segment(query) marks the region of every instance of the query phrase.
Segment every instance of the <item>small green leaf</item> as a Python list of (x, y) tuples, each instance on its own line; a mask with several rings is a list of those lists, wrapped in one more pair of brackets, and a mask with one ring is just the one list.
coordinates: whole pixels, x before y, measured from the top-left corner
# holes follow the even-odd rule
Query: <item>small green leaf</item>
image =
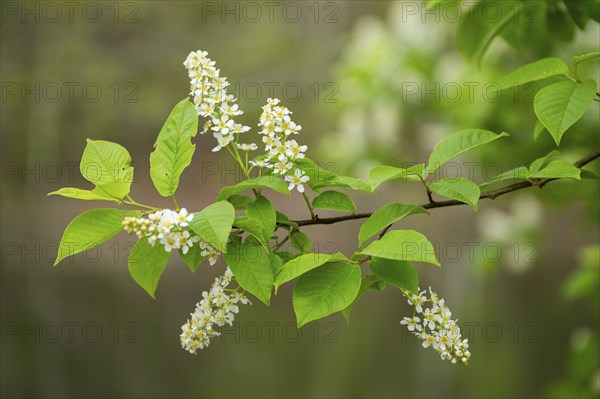
[(232, 205), (226, 201), (219, 201), (210, 205), (203, 210), (194, 214), (193, 220), (189, 223), (189, 227), (202, 239), (221, 252), (226, 253), (227, 249), (227, 242), (235, 217), (235, 211)]
[(554, 150), (544, 156), (539, 158), (538, 158), (531, 163), (528, 169), (529, 172), (527, 176), (529, 178), (532, 174), (536, 173), (546, 166), (549, 162), (555, 159), (558, 159), (560, 155), (560, 151)]
[(360, 252), (360, 254), (368, 255), (381, 258), (405, 261), (416, 261), (425, 262), (440, 266), (439, 262), (436, 258), (433, 246), (423, 234), (413, 230), (394, 230), (387, 233), (380, 239), (373, 242)]
[(311, 187), (315, 190), (318, 190), (324, 188), (334, 188), (332, 187), (346, 188), (368, 192), (371, 192), (371, 187), (365, 180), (357, 178), (345, 176), (337, 176), (335, 179), (325, 180), (312, 185)]
[(271, 260), (271, 268), (273, 275), (276, 275), (284, 264), (284, 260), (277, 254), (273, 253), (272, 252), (270, 262)]
[(497, 134), (490, 131), (479, 129), (468, 129), (448, 135), (436, 144), (429, 158), (428, 165), (426, 170), (428, 174), (434, 173), (439, 167), (451, 159), (465, 152), (509, 135), (506, 133)]
[(228, 245), (228, 249), (225, 258), (227, 264), (235, 276), (238, 283), (243, 289), (249, 292), (260, 300), (269, 307), (271, 292), (273, 285), (273, 273), (270, 254), (266, 253), (263, 246), (255, 239), (250, 237), (244, 242), (232, 242)]
[(573, 165), (573, 164), (563, 159), (556, 159), (549, 162), (547, 166), (536, 172), (532, 173), (527, 177), (532, 178), (538, 178), (542, 179), (555, 178), (570, 178), (580, 180), (581, 170)]
[(356, 207), (354, 203), (350, 197), (343, 193), (334, 191), (325, 191), (314, 198), (312, 204), (314, 208), (319, 209), (327, 209), (353, 213), (356, 212)]
[(292, 247), (297, 250), (301, 254), (305, 254), (311, 252), (312, 248), (312, 244), (310, 238), (305, 234), (299, 231), (295, 231), (291, 233), (290, 240)]
[(540, 135), (546, 130), (544, 126), (539, 120), (540, 119), (536, 119), (536, 123), (534, 129), (533, 135), (534, 141), (537, 141)]
[(560, 59), (552, 57), (553, 58), (544, 58), (520, 67), (499, 79), (493, 87), (494, 91), (504, 90), (528, 83), (537, 81), (559, 75), (566, 75), (569, 71), (568, 65)]
[(123, 227), (122, 222), (124, 217), (128, 216), (133, 217), (140, 217), (142, 212), (136, 211), (128, 211), (110, 208), (98, 208), (86, 211), (74, 218), (65, 229), (60, 243), (56, 260), (54, 264), (55, 266), (62, 260), (67, 257), (84, 251), (94, 247), (106, 241), (119, 233)]
[(400, 168), (392, 166), (377, 166), (370, 171), (368, 178), (371, 186), (371, 190), (374, 191), (378, 186), (384, 182), (397, 179), (405, 179), (413, 181), (419, 181), (422, 174), (423, 174), (424, 164), (419, 164), (406, 168)]
[(371, 291), (377, 291), (382, 292), (385, 288), (385, 283), (382, 279), (377, 276), (373, 274), (368, 274), (362, 278), (361, 285), (358, 293), (356, 297), (352, 303), (341, 311), (342, 314), (347, 323), (350, 323), (350, 315), (352, 310), (354, 306), (365, 293)]
[(80, 172), (84, 178), (99, 187), (111, 197), (121, 198), (129, 193), (131, 184), (133, 180), (133, 167), (130, 166), (131, 158), (127, 150), (119, 144), (100, 140), (92, 140), (88, 139), (87, 144), (84, 150), (80, 164)]
[(572, 61), (573, 65), (576, 65), (582, 62), (597, 58), (600, 58), (600, 52), (597, 51), (573, 57)]
[(337, 181), (337, 177), (335, 173), (329, 170), (322, 168), (315, 162), (308, 158), (302, 158), (294, 161), (296, 167), (304, 171), (309, 178), (308, 184), (311, 188), (316, 189), (323, 186)]
[(191, 271), (195, 272), (200, 264), (204, 261), (204, 257), (201, 255), (202, 251), (199, 245), (196, 244), (191, 247), (185, 255), (180, 248), (179, 253), (181, 258)]
[(191, 162), (196, 146), (189, 141), (198, 133), (198, 115), (195, 106), (186, 98), (178, 103), (171, 112), (161, 130), (155, 144), (155, 149), (150, 156), (150, 176), (159, 193), (165, 197), (172, 196), (176, 192), (182, 172)]
[(423, 208), (418, 206), (395, 203), (391, 203), (386, 205), (373, 213), (364, 223), (361, 227), (359, 233), (359, 247), (362, 247), (367, 240), (389, 225), (394, 223), (410, 215), (422, 213), (429, 213)]
[(227, 200), (229, 202), (233, 205), (236, 211), (238, 211), (245, 210), (247, 205), (250, 203), (254, 201), (251, 197), (244, 195), (235, 194), (228, 197)]
[(375, 257), (370, 260), (369, 263), (370, 270), (377, 276), (389, 283), (403, 290), (407, 290), (418, 294), (418, 275), (416, 270), (412, 264), (408, 262), (402, 261), (379, 258)]
[(106, 192), (99, 190), (97, 186), (94, 190), (87, 190), (76, 188), (66, 187), (47, 194), (50, 195), (59, 195), (65, 197), (83, 200), (98, 200), (109, 201), (119, 203), (121, 202), (119, 198), (109, 196)]
[(343, 260), (347, 259), (343, 254), (339, 252), (335, 254), (325, 254), (311, 253), (299, 256), (289, 261), (283, 265), (280, 271), (276, 276), (274, 284), (276, 291), (281, 285), (294, 279), (309, 271), (321, 266), (330, 261), (337, 260)]
[(243, 181), (233, 186), (228, 186), (221, 189), (217, 197), (217, 201), (225, 200), (233, 195), (246, 190), (265, 188), (269, 188), (275, 191), (289, 196), (290, 194), (289, 190), (284, 181), (277, 177), (273, 176), (260, 176), (262, 177), (253, 178)]
[(446, 178), (433, 182), (428, 185), (431, 191), (437, 194), (469, 204), (476, 212), (478, 208), (477, 205), (480, 195), (480, 189), (478, 185), (471, 181), (463, 178)]
[(263, 233), (264, 229), (263, 225), (260, 220), (246, 216), (242, 216), (240, 217), (236, 217), (234, 221), (233, 225), (241, 229), (254, 236), (259, 240), (263, 241)]
[(298, 280), (293, 290), (293, 304), (299, 328), (311, 321), (319, 319), (344, 309), (352, 303), (356, 297), (361, 285), (361, 274), (359, 266), (340, 263), (327, 263), (326, 265), (305, 274)]
[(580, 84), (570, 81), (563, 81), (552, 84), (543, 88), (535, 95), (534, 104), (534, 109), (538, 118), (550, 133), (558, 146), (564, 133), (583, 116), (596, 95), (596, 82), (593, 80), (588, 80)]
[(249, 217), (259, 220), (263, 228), (261, 235), (259, 237), (264, 243), (268, 243), (270, 240), (272, 235), (276, 228), (276, 215), (274, 207), (268, 199), (261, 195), (259, 195), (254, 202), (247, 205), (246, 212)]
[(508, 180), (527, 180), (529, 173), (528, 169), (525, 167), (519, 167), (500, 174), (479, 185), (483, 188), (501, 181)]
[(144, 238), (137, 241), (130, 254), (128, 262), (128, 269), (133, 279), (155, 300), (155, 292), (161, 276), (167, 264), (171, 253), (166, 251), (162, 245), (158, 244), (153, 246), (149, 244), (147, 239)]

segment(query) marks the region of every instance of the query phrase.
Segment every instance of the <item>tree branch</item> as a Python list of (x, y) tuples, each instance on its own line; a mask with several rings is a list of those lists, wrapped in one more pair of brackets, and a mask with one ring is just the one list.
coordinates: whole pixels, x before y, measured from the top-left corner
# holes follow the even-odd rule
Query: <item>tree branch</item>
[[(548, 183), (555, 180), (561, 180), (556, 178), (542, 180), (538, 182), (527, 181), (513, 184), (499, 189), (481, 194), (480, 199), (494, 199), (500, 196), (529, 187), (536, 186), (542, 188)], [(319, 218), (312, 220), (298, 220), (292, 221), (300, 226), (333, 224), (349, 220), (356, 220), (370, 217), (373, 213), (359, 213), (355, 214), (328, 218)], [(429, 209), (440, 208), (461, 205), (466, 205), (465, 203), (457, 200), (447, 200), (443, 201), (430, 202), (420, 205), (422, 208)], [(575, 162), (573, 165), (578, 168), (582, 167), (600, 157), (600, 149)]]

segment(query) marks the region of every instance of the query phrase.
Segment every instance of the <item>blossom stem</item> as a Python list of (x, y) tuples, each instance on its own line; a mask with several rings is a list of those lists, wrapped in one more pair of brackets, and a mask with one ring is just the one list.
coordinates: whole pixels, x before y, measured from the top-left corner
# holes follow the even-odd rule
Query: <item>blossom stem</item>
[(175, 195), (173, 195), (172, 198), (173, 201), (177, 211), (179, 211), (181, 209), (176, 199)]
[(136, 206), (142, 208), (154, 211), (158, 210), (158, 208), (143, 204), (141, 204), (135, 201), (128, 195), (126, 197), (128, 200), (129, 201), (121, 200), (121, 204), (126, 205), (132, 206)]
[(307, 194), (304, 192), (303, 191), (302, 195), (309, 210), (311, 218), (311, 220), (316, 220), (314, 210), (310, 201)]

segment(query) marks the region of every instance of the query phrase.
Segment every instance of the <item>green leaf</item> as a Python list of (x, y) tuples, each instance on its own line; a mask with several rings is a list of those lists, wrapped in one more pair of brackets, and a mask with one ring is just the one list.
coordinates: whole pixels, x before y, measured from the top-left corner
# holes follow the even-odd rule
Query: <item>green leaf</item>
[(107, 195), (106, 191), (98, 190), (98, 186), (93, 190), (87, 190), (76, 188), (66, 187), (53, 192), (46, 194), (49, 195), (59, 195), (65, 197), (83, 200), (98, 200), (109, 201), (119, 203), (121, 202), (119, 198), (117, 198)]
[(366, 181), (362, 179), (345, 176), (338, 176), (334, 179), (324, 180), (310, 186), (315, 190), (318, 190), (324, 188), (331, 188), (335, 187), (351, 189), (363, 191), (367, 192), (371, 192), (371, 187)]
[(235, 194), (233, 195), (228, 197), (227, 200), (229, 202), (233, 205), (236, 211), (240, 210), (245, 210), (248, 204), (253, 202), (254, 200), (250, 197), (245, 195), (241, 195)]
[(569, 68), (567, 64), (560, 59), (552, 57), (553, 58), (544, 58), (520, 67), (499, 79), (496, 83), (493, 88), (494, 91), (504, 90), (528, 83), (537, 81), (554, 76), (568, 74)]
[(362, 247), (367, 240), (389, 225), (390, 225), (410, 215), (422, 213), (428, 213), (425, 209), (419, 206), (394, 203), (386, 205), (373, 213), (364, 223), (361, 227), (358, 235), (359, 241), (359, 247)]
[(428, 174), (435, 172), (439, 167), (451, 159), (465, 152), (509, 135), (506, 133), (497, 134), (490, 131), (479, 129), (467, 129), (448, 135), (435, 145), (433, 150), (429, 158), (428, 165), (426, 170)]
[(365, 180), (358, 178), (351, 177), (345, 176), (338, 176), (337, 179), (339, 183), (339, 187), (345, 187), (366, 192), (371, 192), (371, 188), (369, 184)]
[(202, 239), (221, 252), (226, 253), (227, 249), (227, 242), (235, 217), (235, 211), (232, 205), (226, 201), (219, 201), (196, 213), (195, 212), (193, 220), (189, 223), (189, 227)]
[(538, 118), (550, 133), (558, 146), (564, 133), (583, 116), (596, 95), (596, 82), (592, 79), (579, 84), (571, 81), (563, 81), (552, 84), (543, 88), (535, 95), (534, 104), (534, 110)]
[(425, 262), (440, 266), (440, 264), (436, 258), (433, 246), (423, 234), (413, 230), (394, 230), (387, 233), (380, 239), (373, 242), (360, 252), (360, 254), (368, 255), (381, 258), (405, 261), (416, 261)]
[(240, 217), (236, 217), (234, 221), (233, 225), (241, 229), (254, 236), (259, 240), (263, 241), (263, 233), (264, 229), (263, 225), (260, 220), (246, 216), (242, 216)]
[(129, 193), (131, 184), (133, 180), (133, 167), (130, 166), (131, 158), (127, 150), (119, 144), (100, 140), (92, 140), (88, 139), (87, 144), (84, 150), (80, 164), (80, 170), (83, 177), (97, 186), (104, 192), (113, 197), (121, 198)]
[(374, 191), (378, 186), (384, 182), (397, 179), (405, 179), (415, 181), (420, 181), (419, 177), (423, 174), (424, 164), (419, 164), (406, 168), (400, 168), (392, 166), (377, 166), (370, 171), (368, 178), (371, 186), (371, 190)]
[(276, 276), (274, 284), (276, 292), (281, 285), (294, 279), (311, 270), (323, 265), (328, 262), (335, 260), (346, 260), (347, 258), (343, 254), (339, 252), (335, 254), (325, 254), (311, 253), (299, 256), (289, 261), (283, 265), (280, 271)]
[(555, 159), (550, 162), (542, 169), (536, 172), (532, 173), (527, 177), (532, 178), (538, 178), (542, 179), (555, 178), (572, 178), (580, 181), (581, 170), (573, 165), (573, 164), (563, 159)]
[(356, 212), (356, 207), (354, 203), (350, 197), (343, 193), (334, 191), (325, 191), (314, 198), (312, 204), (314, 208), (319, 209), (327, 209), (353, 213)]
[(259, 195), (254, 202), (247, 205), (246, 210), (247, 215), (251, 218), (258, 219), (261, 223), (263, 228), (262, 233), (259, 237), (264, 243), (268, 243), (276, 228), (276, 215), (274, 207), (268, 199), (261, 195)]
[(238, 283), (243, 289), (249, 292), (260, 300), (269, 307), (271, 292), (273, 285), (273, 273), (270, 254), (266, 253), (262, 245), (255, 239), (251, 237), (244, 242), (232, 242), (228, 245), (228, 249), (225, 258), (227, 264), (235, 276)]
[(534, 129), (533, 135), (534, 141), (538, 141), (537, 140), (541, 134), (543, 132), (546, 130), (544, 126), (539, 120), (540, 119), (536, 119), (536, 123)]
[(274, 276), (279, 272), (284, 263), (284, 260), (277, 254), (273, 253), (272, 252), (270, 261), (271, 263), (271, 269)]
[(150, 176), (159, 193), (165, 197), (170, 197), (176, 192), (182, 172), (191, 162), (195, 149), (195, 145), (191, 143), (191, 138), (197, 134), (198, 128), (198, 115), (195, 106), (186, 98), (178, 103), (173, 109), (162, 128), (155, 144), (155, 149), (150, 156)]
[(311, 321), (319, 319), (342, 310), (351, 304), (357, 296), (361, 283), (361, 274), (359, 266), (340, 263), (329, 263), (324, 266), (304, 274), (297, 282), (293, 291), (293, 304), (299, 328)]
[(377, 276), (389, 283), (403, 290), (407, 290), (418, 294), (418, 275), (413, 265), (409, 262), (386, 259), (374, 257), (369, 262), (370, 270)]
[(527, 180), (529, 173), (528, 169), (525, 167), (519, 167), (500, 174), (485, 182), (479, 185), (481, 187), (485, 187), (496, 183), (501, 181), (508, 180)]
[(305, 234), (299, 231), (295, 231), (291, 233), (290, 240), (292, 247), (297, 250), (301, 254), (310, 253), (312, 249), (312, 244), (310, 238)]
[(294, 161), (296, 167), (297, 167), (304, 171), (309, 180), (307, 183), (311, 188), (316, 189), (323, 186), (337, 181), (337, 177), (335, 173), (329, 170), (322, 168), (316, 163), (307, 157)]
[(233, 195), (246, 190), (265, 188), (269, 188), (275, 191), (289, 196), (290, 194), (289, 190), (284, 181), (277, 177), (273, 176), (260, 176), (262, 177), (253, 178), (243, 181), (233, 186), (228, 186), (221, 189), (217, 197), (217, 201), (225, 200)]
[(576, 65), (582, 62), (597, 58), (600, 58), (600, 52), (597, 51), (573, 57), (572, 61), (573, 65)]
[(347, 323), (350, 323), (350, 315), (352, 310), (354, 306), (365, 293), (371, 291), (377, 291), (382, 292), (385, 288), (385, 283), (382, 279), (377, 276), (373, 274), (368, 274), (362, 278), (361, 285), (358, 293), (356, 297), (352, 303), (341, 311), (342, 314)]
[(477, 205), (480, 195), (480, 189), (478, 185), (468, 179), (460, 178), (445, 178), (431, 183), (428, 185), (431, 191), (437, 194), (469, 204), (476, 212), (478, 208)]
[(155, 300), (155, 292), (161, 276), (166, 266), (171, 253), (166, 251), (162, 245), (158, 244), (153, 246), (149, 244), (147, 239), (144, 238), (137, 241), (130, 254), (128, 262), (128, 269), (133, 279)]
[(290, 228), (299, 228), (298, 224), (296, 222), (290, 221), (290, 219), (284, 214), (278, 211), (276, 211), (276, 221), (278, 225), (287, 230), (290, 230)]
[(581, 171), (580, 177), (583, 179), (589, 179), (596, 180), (600, 180), (600, 174), (599, 176), (596, 172), (586, 169), (580, 169)]
[(62, 260), (67, 257), (84, 251), (94, 247), (106, 241), (119, 233), (123, 227), (122, 222), (124, 217), (128, 216), (133, 217), (140, 217), (142, 212), (136, 211), (128, 211), (110, 208), (98, 208), (83, 212), (71, 221), (64, 231), (58, 250), (58, 254), (54, 264), (55, 266)]
[(489, 8), (488, 2), (482, 1), (474, 7), (470, 7), (468, 11), (462, 16), (457, 29), (457, 35), (458, 47), (460, 51), (479, 65), (482, 59), (494, 38), (512, 21), (517, 20), (517, 16), (526, 6), (526, 2), (516, 1), (504, 0), (499, 2), (494, 2), (494, 17), (488, 17)]
[(202, 251), (199, 245), (195, 244), (190, 248), (185, 255), (180, 248), (179, 253), (181, 258), (191, 271), (195, 272), (200, 264), (204, 261), (204, 257), (201, 255)]
[(538, 158), (531, 163), (528, 169), (529, 172), (527, 176), (530, 177), (530, 175), (538, 172), (544, 167), (551, 161), (558, 158), (560, 155), (560, 151), (554, 150), (544, 156), (539, 158)]

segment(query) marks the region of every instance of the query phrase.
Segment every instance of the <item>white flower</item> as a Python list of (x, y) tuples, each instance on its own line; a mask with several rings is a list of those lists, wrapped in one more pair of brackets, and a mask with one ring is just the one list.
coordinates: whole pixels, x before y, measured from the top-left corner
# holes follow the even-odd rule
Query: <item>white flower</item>
[[(418, 295), (404, 290), (403, 294), (407, 297), (409, 304), (413, 305), (416, 313), (423, 318), (415, 316), (411, 318), (405, 317), (401, 322), (402, 325), (406, 325), (409, 330), (422, 341), (422, 346), (425, 348), (431, 347), (438, 352), (442, 360), (449, 360), (454, 364), (460, 363), (467, 364), (471, 354), (468, 350), (469, 344), (467, 339), (462, 339), (460, 329), (455, 320), (450, 320), (451, 312), (445, 305), (445, 301), (429, 288), (430, 298), (424, 295), (426, 291), (421, 291)], [(425, 307), (430, 304), (430, 307)]]
[(293, 175), (285, 177), (285, 180), (290, 183), (288, 188), (290, 191), (297, 187), (297, 189), (300, 193), (304, 193), (304, 188), (303, 184), (309, 180), (308, 176), (304, 175), (304, 171), (300, 169), (296, 169)]
[(276, 174), (280, 174), (282, 175), (286, 173), (289, 169), (293, 167), (293, 164), (288, 162), (285, 160), (281, 160), (273, 164), (273, 172)]
[(245, 144), (239, 144), (238, 142), (237, 147), (237, 148), (243, 151), (254, 151), (258, 149), (258, 147), (255, 143)]
[(405, 325), (407, 325), (407, 329), (410, 331), (421, 331), (421, 328), (420, 321), (419, 317), (415, 317), (409, 318), (405, 317), (400, 323), (400, 324)]
[(177, 224), (181, 227), (187, 227), (189, 221), (190, 223), (193, 219), (193, 214), (188, 214), (188, 212), (186, 208), (181, 208), (179, 212), (176, 217)]
[(247, 304), (249, 302), (243, 293), (239, 292), (235, 292), (230, 296), (225, 293), (225, 289), (233, 279), (233, 275), (228, 267), (224, 276), (216, 278), (210, 290), (202, 293), (202, 300), (196, 304), (196, 308), (188, 320), (182, 327), (182, 331), (180, 335), (180, 341), (183, 349), (195, 355), (197, 350), (205, 348), (209, 345), (212, 338), (220, 335), (220, 332), (216, 331), (214, 326), (221, 327), (227, 324), (232, 326), (235, 315), (239, 312), (239, 308), (235, 303)]
[(231, 141), (231, 137), (225, 137), (219, 133), (215, 133), (214, 136), (217, 139), (218, 145), (212, 149), (212, 152), (217, 152), (228, 145)]
[(202, 250), (200, 255), (208, 260), (210, 265), (213, 266), (218, 261), (220, 254), (216, 249), (207, 243), (203, 241), (199, 244)]
[(164, 247), (167, 252), (171, 252), (173, 248), (174, 249), (178, 249), (179, 247), (180, 235), (182, 234), (178, 233), (169, 233), (160, 238), (160, 243), (165, 246)]
[(285, 154), (291, 159), (301, 159), (305, 157), (304, 153), (307, 149), (307, 146), (305, 145), (300, 146), (295, 140), (290, 140), (285, 143), (286, 149)]

